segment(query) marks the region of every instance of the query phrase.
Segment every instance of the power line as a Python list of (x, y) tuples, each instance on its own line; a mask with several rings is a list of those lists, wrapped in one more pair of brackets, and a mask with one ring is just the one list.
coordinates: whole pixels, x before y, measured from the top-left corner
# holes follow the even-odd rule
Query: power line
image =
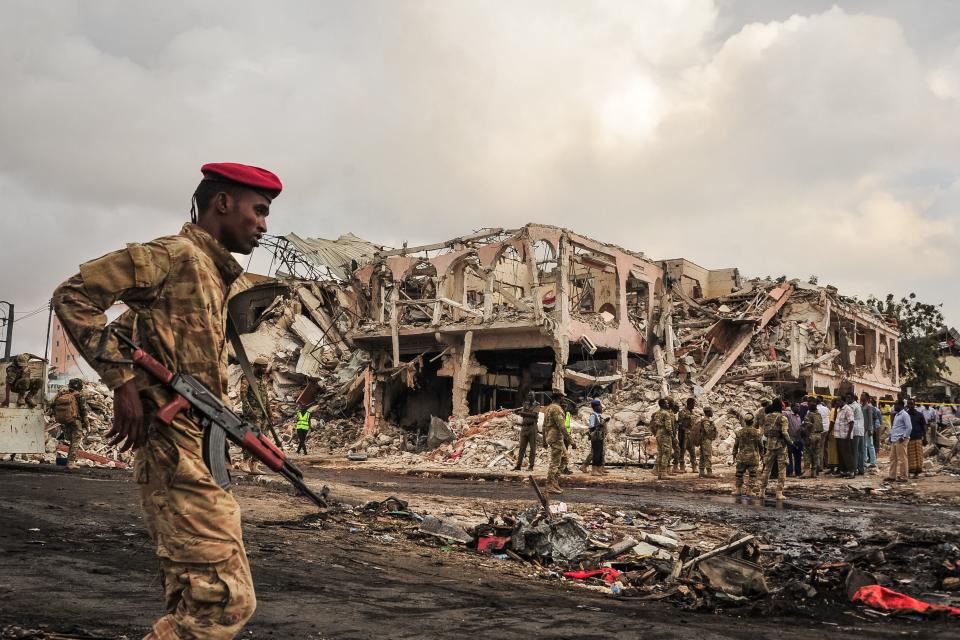
[(15, 311), (15, 315), (21, 315), (34, 313), (40, 310), (49, 308), (50, 304), (48, 301), (48, 303), (31, 311)]
[(51, 309), (49, 304), (45, 306), (40, 308), (39, 308), (20, 317), (13, 320), (13, 324), (30, 318), (38, 315)]

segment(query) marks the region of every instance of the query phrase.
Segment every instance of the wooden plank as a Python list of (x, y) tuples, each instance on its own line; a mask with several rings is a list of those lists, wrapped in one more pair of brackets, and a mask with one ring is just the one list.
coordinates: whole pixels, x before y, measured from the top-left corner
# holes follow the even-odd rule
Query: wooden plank
[(483, 313), (467, 306), (447, 298), (441, 297), (438, 301), (460, 310), (465, 313), (481, 318), (483, 317)]
[(594, 376), (569, 369), (564, 369), (564, 377), (577, 383), (582, 386), (603, 385), (621, 381), (623, 377), (622, 374), (618, 374), (605, 376)]
[(748, 535), (734, 542), (714, 549), (698, 556), (684, 563), (683, 568), (685, 571), (691, 568), (700, 562), (709, 558), (742, 548), (755, 539), (754, 535)]

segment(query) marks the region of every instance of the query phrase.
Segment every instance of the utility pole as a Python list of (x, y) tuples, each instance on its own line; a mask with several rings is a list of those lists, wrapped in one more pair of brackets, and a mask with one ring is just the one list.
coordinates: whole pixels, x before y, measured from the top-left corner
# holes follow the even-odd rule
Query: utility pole
[(3, 360), (9, 360), (10, 358), (13, 332), (14, 316), (14, 303), (0, 300), (0, 305), (7, 305), (7, 314), (4, 320), (6, 327), (6, 335), (5, 339), (0, 341), (4, 342), (4, 355)]
[(49, 303), (49, 309), (47, 330), (45, 346), (44, 360), (49, 362), (50, 335), (51, 333), (52, 321), (53, 310), (52, 303), (52, 298)]

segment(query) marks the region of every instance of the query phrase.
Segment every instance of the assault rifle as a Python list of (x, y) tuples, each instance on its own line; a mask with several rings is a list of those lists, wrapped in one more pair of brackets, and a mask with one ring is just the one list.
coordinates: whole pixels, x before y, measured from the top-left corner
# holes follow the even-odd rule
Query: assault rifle
[[(108, 324), (101, 335), (96, 356), (98, 361), (115, 364), (131, 364), (141, 368), (164, 384), (167, 389), (175, 394), (173, 399), (156, 412), (156, 418), (168, 426), (181, 411), (191, 410), (203, 428), (203, 457), (215, 481), (224, 489), (229, 489), (231, 482), (227, 464), (227, 440), (242, 448), (270, 469), (283, 477), (318, 506), (326, 508), (329, 489), (325, 486), (319, 495), (304, 483), (302, 471), (288, 461), (284, 453), (255, 426), (240, 417), (224, 404), (218, 395), (213, 393), (191, 375), (172, 372), (147, 353), (125, 333)], [(104, 352), (111, 334), (115, 336), (132, 350), (130, 359), (113, 360), (105, 357)]]

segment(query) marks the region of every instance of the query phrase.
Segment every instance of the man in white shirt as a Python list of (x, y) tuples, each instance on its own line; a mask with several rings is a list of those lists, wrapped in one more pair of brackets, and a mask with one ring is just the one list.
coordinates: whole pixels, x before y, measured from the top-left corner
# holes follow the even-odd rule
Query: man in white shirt
[(828, 458), (829, 434), (827, 433), (830, 429), (830, 409), (827, 400), (822, 397), (818, 399), (817, 410), (821, 415), (824, 431), (821, 440), (822, 449), (820, 455), (821, 467), (826, 468)]
[(845, 398), (846, 403), (838, 412), (835, 422), (833, 431), (837, 446), (840, 476), (850, 478), (854, 477), (856, 460), (855, 456), (853, 435), (855, 423), (855, 413), (853, 405), (854, 400), (850, 393)]
[(853, 441), (854, 461), (854, 471), (856, 475), (864, 475), (865, 471), (865, 451), (863, 444), (865, 433), (865, 427), (863, 407), (854, 395), (853, 401), (850, 406), (852, 406), (854, 415)]

